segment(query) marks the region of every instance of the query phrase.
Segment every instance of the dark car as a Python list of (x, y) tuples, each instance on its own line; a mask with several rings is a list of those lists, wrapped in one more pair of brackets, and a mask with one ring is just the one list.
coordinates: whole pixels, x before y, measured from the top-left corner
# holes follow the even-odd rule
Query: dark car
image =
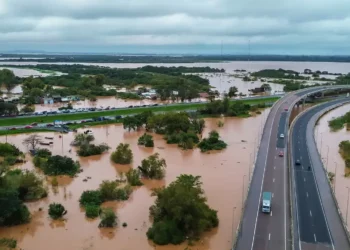
[(120, 115), (116, 115), (118, 116), (115, 116), (116, 121), (117, 120), (122, 119), (122, 116)]
[(295, 165), (301, 165), (300, 159), (299, 161), (298, 158), (295, 162)]
[(131, 105), (129, 106), (127, 107), (129, 108), (133, 108), (135, 106)]
[(154, 104), (151, 106), (158, 106), (158, 104)]
[(53, 127), (55, 125), (53, 124), (47, 124), (46, 127)]

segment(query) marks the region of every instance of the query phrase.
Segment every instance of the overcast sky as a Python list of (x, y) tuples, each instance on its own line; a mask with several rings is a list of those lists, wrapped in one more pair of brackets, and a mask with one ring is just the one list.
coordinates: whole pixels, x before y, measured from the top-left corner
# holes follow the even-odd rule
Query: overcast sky
[(221, 41), (223, 45), (223, 53), (247, 54), (250, 40), (252, 54), (350, 54), (350, 0), (0, 0), (0, 51), (23, 50), (43, 50), (53, 52), (90, 52), (145, 53), (194, 53), (221, 54)]

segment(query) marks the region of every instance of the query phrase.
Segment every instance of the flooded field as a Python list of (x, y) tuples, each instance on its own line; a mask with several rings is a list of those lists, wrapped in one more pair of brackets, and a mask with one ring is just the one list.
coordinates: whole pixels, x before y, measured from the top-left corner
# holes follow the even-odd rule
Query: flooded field
[[(182, 250), (186, 248), (186, 244), (175, 246), (155, 246), (147, 240), (146, 233), (151, 224), (149, 217), (149, 207), (154, 203), (154, 197), (151, 197), (152, 188), (164, 186), (175, 180), (181, 174), (200, 175), (208, 202), (211, 207), (217, 210), (220, 222), (218, 228), (205, 234), (202, 239), (189, 249), (198, 250), (231, 249), (232, 237), (238, 225), (242, 206), (242, 199), (246, 194), (249, 177), (249, 166), (253, 164), (254, 158), (259, 142), (263, 125), (269, 110), (265, 110), (261, 115), (245, 119), (235, 118), (222, 118), (225, 127), (217, 128), (218, 118), (206, 119), (206, 126), (203, 136), (207, 136), (211, 130), (216, 129), (228, 145), (227, 149), (220, 152), (202, 153), (197, 149), (184, 151), (174, 145), (167, 145), (160, 135), (154, 135), (155, 149), (141, 147), (136, 144), (143, 131), (133, 132), (126, 132), (121, 125), (113, 125), (89, 128), (93, 131), (97, 143), (105, 142), (113, 149), (103, 155), (83, 158), (76, 156), (74, 147), (69, 154), (74, 133), (66, 134), (59, 138), (59, 134), (51, 133), (46, 133), (42, 136), (54, 136), (54, 143), (52, 147), (47, 147), (55, 154), (65, 155), (80, 161), (83, 171), (78, 177), (73, 179), (66, 177), (58, 178), (59, 187), (55, 189), (48, 185), (49, 193), (48, 198), (35, 202), (27, 203), (33, 215), (31, 223), (26, 225), (0, 229), (0, 237), (13, 237), (17, 239), (19, 247), (26, 250), (79, 250), (111, 249), (126, 250), (140, 249), (145, 250), (159, 249), (164, 250)], [(99, 219), (91, 220), (86, 219), (83, 211), (79, 206), (79, 197), (84, 190), (96, 189), (103, 180), (114, 180), (131, 168), (137, 168), (141, 160), (156, 152), (167, 161), (166, 178), (162, 181), (143, 181), (145, 185), (135, 189), (128, 201), (122, 202), (108, 202), (103, 205), (111, 207), (116, 211), (118, 218), (118, 226), (113, 229), (98, 229)], [(134, 155), (133, 164), (124, 166), (111, 163), (110, 154), (120, 142), (129, 143)], [(53, 202), (61, 202), (68, 211), (65, 221), (55, 222), (50, 219), (47, 213), (48, 205)], [(16, 144), (22, 151), (27, 151), (22, 144), (26, 134), (7, 136), (7, 141)], [(28, 161), (18, 168), (29, 169), (34, 169), (29, 156), (27, 156)], [(129, 224), (126, 228), (121, 227), (122, 222)], [(0, 137), (0, 142), (5, 142), (6, 137)], [(82, 180), (88, 177), (92, 177), (86, 183)], [(38, 210), (43, 207), (43, 211)]]
[[(341, 130), (336, 132), (331, 132), (328, 126), (328, 121), (335, 117), (340, 116), (350, 111), (350, 104), (347, 104), (332, 111), (328, 113), (319, 120), (319, 125), (316, 126), (315, 131), (315, 137), (317, 142), (318, 148), (321, 153), (322, 159), (328, 171), (336, 174), (335, 181), (335, 192), (340, 208), (345, 220), (346, 211), (347, 207), (348, 191), (348, 186), (350, 189), (350, 177), (343, 177), (347, 170), (345, 166), (344, 160), (338, 152), (339, 148), (338, 146), (341, 141), (346, 140), (350, 140), (350, 131), (346, 131), (345, 127)], [(350, 223), (350, 218), (348, 218), (348, 223)]]

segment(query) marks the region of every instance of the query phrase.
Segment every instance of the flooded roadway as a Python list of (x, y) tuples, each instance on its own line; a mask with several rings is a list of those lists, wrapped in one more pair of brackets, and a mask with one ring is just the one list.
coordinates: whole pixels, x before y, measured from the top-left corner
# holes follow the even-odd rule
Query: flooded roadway
[[(201, 175), (203, 184), (203, 188), (208, 199), (209, 206), (217, 210), (220, 222), (218, 228), (204, 234), (201, 240), (188, 248), (194, 250), (231, 249), (233, 231), (237, 228), (241, 213), (242, 197), (246, 195), (249, 170), (249, 165), (253, 163), (254, 155), (257, 151), (261, 130), (269, 110), (265, 110), (262, 115), (245, 119), (235, 118), (222, 118), (225, 124), (221, 129), (217, 127), (218, 118), (206, 119), (206, 127), (202, 136), (206, 136), (212, 129), (216, 129), (228, 145), (227, 149), (220, 152), (214, 152), (207, 154), (201, 153), (198, 149), (185, 151), (181, 150), (175, 145), (167, 145), (160, 135), (154, 135), (155, 148), (151, 149), (137, 146), (137, 141), (144, 131), (132, 132), (126, 132), (120, 124), (96, 127), (91, 127), (96, 139), (95, 143), (105, 142), (113, 149), (103, 155), (83, 158), (76, 156), (74, 148), (69, 154), (70, 144), (74, 137), (72, 133), (63, 135), (63, 139), (59, 139), (59, 134), (46, 133), (42, 136), (54, 136), (54, 144), (50, 149), (56, 154), (62, 154), (80, 161), (83, 171), (77, 178), (72, 179), (68, 177), (58, 178), (59, 187), (55, 188), (48, 184), (49, 194), (48, 198), (36, 202), (26, 203), (34, 216), (30, 224), (0, 229), (0, 237), (12, 237), (17, 239), (19, 247), (26, 250), (59, 250), (63, 249), (72, 250), (114, 249), (127, 250), (141, 249), (146, 250), (156, 249), (165, 250), (184, 250), (188, 244), (163, 246), (156, 246), (147, 240), (146, 233), (151, 224), (149, 217), (149, 208), (153, 203), (155, 198), (151, 196), (152, 188), (164, 186), (175, 180), (181, 174)], [(84, 212), (79, 206), (79, 197), (84, 190), (96, 189), (103, 180), (112, 180), (118, 178), (132, 167), (136, 168), (144, 158), (155, 152), (159, 152), (160, 156), (166, 159), (167, 164), (166, 175), (164, 181), (144, 181), (144, 186), (135, 189), (128, 201), (122, 202), (109, 202), (103, 206), (112, 206), (118, 215), (118, 226), (113, 229), (98, 229), (99, 219), (91, 220), (85, 218)], [(131, 165), (123, 166), (110, 162), (110, 154), (120, 142), (129, 143), (134, 155), (134, 160)], [(53, 202), (62, 203), (68, 211), (65, 221), (53, 222), (48, 216), (47, 211), (48, 205)], [(14, 143), (22, 150), (27, 151), (21, 143), (26, 134), (7, 136), (8, 142)], [(29, 156), (27, 156), (28, 162), (18, 167), (28, 169), (34, 169)], [(121, 227), (122, 222), (129, 224), (126, 228)], [(82, 181), (87, 177), (92, 177), (86, 182)], [(1, 142), (5, 142), (5, 137), (0, 137)], [(235, 211), (233, 224), (233, 210)], [(38, 210), (43, 207), (43, 211)]]
[[(335, 181), (335, 194), (342, 214), (345, 221), (348, 197), (348, 186), (350, 189), (350, 177), (343, 176), (350, 171), (345, 166), (344, 160), (339, 153), (339, 142), (346, 140), (350, 140), (350, 131), (348, 131), (344, 128), (336, 132), (332, 132), (328, 126), (328, 121), (336, 117), (341, 116), (350, 111), (350, 104), (348, 104), (331, 111), (323, 116), (319, 121), (315, 129), (315, 136), (318, 148), (321, 153), (322, 159), (328, 172), (332, 172), (336, 174)], [(350, 223), (350, 218), (348, 218), (348, 223)]]

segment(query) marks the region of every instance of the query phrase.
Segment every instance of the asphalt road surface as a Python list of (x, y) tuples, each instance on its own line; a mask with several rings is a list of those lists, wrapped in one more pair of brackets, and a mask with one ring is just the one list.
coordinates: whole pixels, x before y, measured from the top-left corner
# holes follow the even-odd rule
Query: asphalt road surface
[[(294, 182), (296, 194), (297, 225), (299, 237), (299, 242), (295, 248), (299, 250), (311, 250), (335, 249), (343, 250), (350, 249), (347, 239), (343, 240), (346, 243), (341, 243), (336, 249), (332, 235), (335, 232), (330, 230), (329, 223), (341, 223), (337, 211), (331, 215), (326, 214), (323, 205), (319, 187), (314, 172), (319, 170), (319, 174), (325, 176), (322, 165), (318, 166), (313, 165), (311, 158), (319, 154), (310, 155), (306, 137), (311, 137), (308, 133), (312, 133), (312, 131), (307, 131), (308, 124), (313, 116), (324, 109), (336, 104), (344, 102), (344, 99), (328, 102), (311, 109), (304, 113), (296, 120), (291, 134), (292, 136), (291, 140), (292, 150), (291, 165), (294, 171)], [(330, 194), (329, 205), (335, 206)], [(344, 234), (341, 224), (337, 233)], [(323, 183), (321, 188), (325, 188), (329, 184)], [(300, 160), (300, 165), (295, 164), (296, 160)], [(323, 190), (324, 193), (331, 190)]]

